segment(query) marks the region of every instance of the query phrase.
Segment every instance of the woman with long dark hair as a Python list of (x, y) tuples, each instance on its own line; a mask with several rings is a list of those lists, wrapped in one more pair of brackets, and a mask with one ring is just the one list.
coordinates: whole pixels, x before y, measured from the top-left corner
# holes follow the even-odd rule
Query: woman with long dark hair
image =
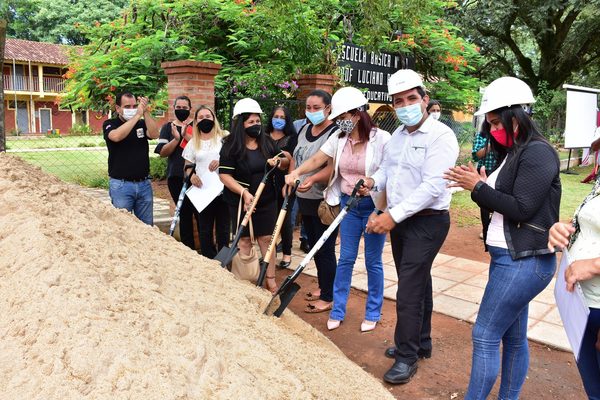
[[(276, 106), (272, 111), (267, 121), (266, 132), (275, 142), (279, 149), (284, 149), (288, 144), (296, 140), (297, 133), (294, 127), (289, 110), (284, 106)], [(281, 245), (282, 259), (278, 266), (280, 268), (286, 268), (290, 266), (291, 262), (291, 253), (293, 237), (293, 229), (291, 221), (291, 213), (287, 213), (281, 229)], [(274, 175), (277, 203), (277, 208), (281, 209), (284, 200), (283, 189), (285, 185), (285, 181), (284, 176), (287, 171), (277, 170)]]
[[(246, 98), (238, 101), (234, 108), (231, 134), (225, 138), (220, 154), (219, 174), (224, 186), (224, 198), (229, 206), (229, 212), (237, 227), (244, 215), (244, 211), (237, 219), (239, 201), (241, 195), (244, 205), (245, 212), (252, 203), (257, 189), (263, 177), (268, 161), (280, 155), (276, 144), (269, 136), (264, 133), (261, 121), (262, 110), (257, 102), (252, 99)], [(262, 255), (266, 253), (276, 221), (277, 213), (275, 187), (272, 174), (261, 195), (251, 219), (253, 232), (257, 239)], [(274, 252), (268, 264), (266, 279), (266, 286), (272, 293), (278, 289), (275, 278)], [(240, 253), (249, 255), (252, 246), (249, 229), (246, 229), (239, 243)], [(282, 158), (280, 168), (285, 170), (288, 166), (287, 158)]]
[[(191, 177), (191, 184), (199, 188), (203, 185), (202, 177), (205, 173), (217, 171), (219, 164), (219, 154), (222, 147), (222, 141), (229, 132), (222, 130), (214, 112), (209, 106), (202, 105), (195, 111), (193, 122), (193, 136), (185, 148), (182, 155), (186, 165), (195, 164), (195, 173)], [(222, 195), (218, 195), (201, 213), (195, 212), (200, 243), (201, 254), (208, 258), (214, 258), (220, 249), (228, 244), (230, 231), (230, 216)], [(216, 230), (216, 243), (212, 232)]]
[[(362, 177), (371, 175), (378, 169), (383, 157), (386, 145), (391, 135), (386, 131), (378, 129), (365, 109), (367, 100), (360, 90), (347, 86), (337, 91), (332, 98), (330, 119), (338, 119), (339, 133), (330, 137), (316, 154), (306, 161), (286, 177), (288, 183), (326, 163), (333, 165), (334, 171), (331, 181), (325, 193), (326, 202), (333, 206), (345, 207), (355, 184)], [(365, 318), (361, 325), (361, 332), (373, 330), (380, 319), (383, 296), (384, 283), (382, 253), (386, 235), (364, 232), (369, 216), (376, 211), (385, 209), (385, 194), (373, 191), (370, 196), (362, 197), (355, 208), (350, 210), (340, 225), (340, 254), (333, 286), (333, 307), (327, 325), (329, 331), (338, 328), (345, 317), (346, 305), (350, 290), (353, 268), (358, 254), (360, 238), (364, 237), (364, 256), (368, 279), (368, 294), (365, 310)]]
[[(190, 112), (192, 107), (191, 100), (186, 96), (178, 96), (173, 103), (173, 108), (175, 119), (164, 124), (161, 128), (157, 146), (154, 151), (162, 157), (167, 157), (167, 180), (168, 188), (174, 203), (176, 204), (184, 182), (184, 170), (183, 172), (184, 161), (182, 153), (192, 135)], [(180, 211), (179, 233), (181, 242), (192, 249), (196, 248), (193, 235), (194, 207), (186, 195), (182, 204)]]
[[(293, 146), (287, 146), (286, 150), (293, 155), (293, 167), (298, 168), (307, 160), (319, 151), (321, 147), (330, 137), (340, 132), (337, 125), (327, 118), (331, 112), (331, 95), (323, 90), (314, 90), (307, 96), (305, 113), (307, 119), (310, 123), (305, 124), (297, 136), (297, 144)], [(321, 165), (302, 175), (296, 175), (302, 181), (297, 190), (297, 200), (302, 218), (308, 237), (308, 244), (312, 248), (328, 227), (320, 221), (318, 214), (319, 203), (324, 199), (323, 191), (326, 187), (332, 166)], [(336, 229), (315, 255), (314, 259), (317, 269), (319, 289), (307, 292), (305, 299), (309, 302), (305, 312), (314, 313), (329, 311), (333, 303), (333, 285), (336, 270), (335, 243), (338, 230)], [(287, 181), (292, 183), (292, 179)]]
[[(499, 399), (517, 399), (526, 378), (529, 360), (527, 329), (529, 302), (549, 284), (555, 272), (556, 256), (547, 246), (549, 229), (558, 220), (561, 191), (559, 172), (560, 163), (556, 152), (540, 133), (528, 113), (529, 107), (535, 100), (529, 87), (521, 80), (511, 77), (503, 77), (492, 82), (486, 89), (477, 115), (485, 115), (481, 133), (490, 137), (492, 148), (498, 155), (501, 165), (488, 177), (483, 166), (479, 173), (473, 165), (452, 167), (444, 177), (453, 182), (449, 186), (463, 188), (472, 192), (471, 197), (478, 205), (491, 211), (493, 215), (484, 230), (486, 247), (491, 257), (489, 277), (472, 334), (473, 340), (473, 357), (470, 381), (465, 399), (485, 399), (489, 394), (502, 367)], [(501, 341), (503, 345), (502, 358), (499, 351)]]

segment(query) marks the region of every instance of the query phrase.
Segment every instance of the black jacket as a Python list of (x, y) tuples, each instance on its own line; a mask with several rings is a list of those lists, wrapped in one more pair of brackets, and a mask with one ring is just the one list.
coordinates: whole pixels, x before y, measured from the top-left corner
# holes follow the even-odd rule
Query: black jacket
[[(518, 151), (509, 152), (505, 164), (498, 174), (495, 190), (481, 181), (476, 185), (471, 195), (472, 199), (481, 207), (497, 212), (503, 215), (505, 238), (512, 258), (517, 259), (529, 256), (540, 255), (551, 253), (547, 246), (549, 228), (558, 221), (561, 192), (561, 185), (559, 175), (560, 164), (557, 153), (546, 141), (534, 140)], [(487, 233), (488, 223), (484, 227), (484, 233)]]

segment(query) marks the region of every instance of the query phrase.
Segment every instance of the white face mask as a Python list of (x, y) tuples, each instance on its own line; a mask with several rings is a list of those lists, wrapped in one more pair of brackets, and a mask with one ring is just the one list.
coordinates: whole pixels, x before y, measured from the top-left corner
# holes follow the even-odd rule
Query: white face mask
[(441, 112), (431, 112), (430, 114), (435, 120), (439, 120), (441, 115)]
[(127, 121), (131, 119), (136, 115), (137, 111), (137, 109), (122, 109), (122, 115), (123, 119)]

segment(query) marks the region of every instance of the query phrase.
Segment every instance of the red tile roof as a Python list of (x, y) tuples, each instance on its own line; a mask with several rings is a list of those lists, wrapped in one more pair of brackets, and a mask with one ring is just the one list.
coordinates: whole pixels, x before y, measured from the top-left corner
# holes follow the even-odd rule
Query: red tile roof
[(5, 62), (14, 60), (19, 61), (28, 61), (47, 64), (65, 65), (69, 64), (68, 51), (72, 46), (61, 45), (49, 43), (31, 41), (11, 38), (6, 38), (5, 53), (4, 57)]

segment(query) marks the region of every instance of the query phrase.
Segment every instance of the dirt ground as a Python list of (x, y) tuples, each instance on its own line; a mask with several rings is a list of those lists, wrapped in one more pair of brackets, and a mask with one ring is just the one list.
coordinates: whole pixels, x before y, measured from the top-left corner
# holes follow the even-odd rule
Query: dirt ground
[[(471, 342), (471, 324), (435, 312), (432, 320), (433, 354), (431, 359), (420, 361), (419, 370), (411, 382), (405, 385), (385, 385), (397, 399), (460, 399), (464, 397), (469, 378), (472, 351)], [(363, 292), (352, 289), (348, 304), (346, 319), (340, 328), (330, 332), (326, 329), (327, 313), (307, 314), (303, 312), (306, 302), (302, 299), (305, 293), (317, 287), (316, 278), (302, 275), (298, 282), (302, 287), (288, 308), (320, 331), (337, 345), (349, 359), (380, 380), (393, 361), (383, 356), (385, 349), (393, 344), (393, 334), (396, 321), (395, 312), (395, 302), (385, 299), (382, 314), (382, 319), (374, 331), (361, 334), (359, 328), (364, 315), (364, 308), (366, 296)], [(521, 399), (586, 399), (572, 354), (551, 348), (534, 342), (530, 342), (530, 364), (528, 376), (521, 395)], [(441, 250), (445, 254), (489, 263), (489, 256), (483, 250), (479, 226), (460, 227), (453, 219), (449, 234)], [(170, 198), (165, 184), (155, 183), (155, 195), (165, 198)], [(278, 282), (282, 281), (289, 271), (278, 271)], [(499, 385), (498, 380), (490, 398), (496, 398)]]

